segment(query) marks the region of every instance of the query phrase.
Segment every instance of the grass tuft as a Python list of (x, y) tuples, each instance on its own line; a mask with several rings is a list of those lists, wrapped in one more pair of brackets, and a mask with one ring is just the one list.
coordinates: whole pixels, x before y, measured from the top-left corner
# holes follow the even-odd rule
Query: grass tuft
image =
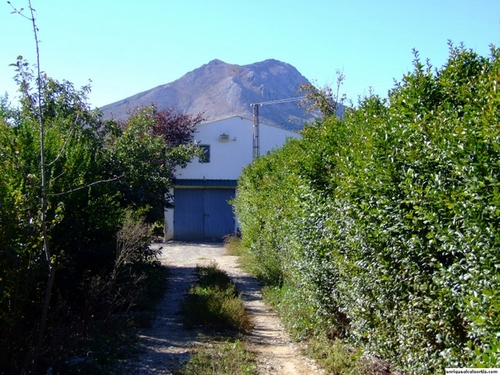
[(226, 249), (229, 255), (240, 256), (242, 256), (246, 254), (245, 248), (243, 246), (240, 238), (232, 235), (226, 235), (228, 236), (224, 236), (223, 240), (224, 246)]
[(338, 339), (330, 340), (324, 337), (318, 337), (311, 339), (308, 343), (308, 347), (306, 353), (309, 357), (313, 358), (326, 370), (330, 373), (342, 375), (347, 375), (370, 374), (369, 370), (365, 364), (361, 359), (361, 354), (359, 350), (350, 349)]
[(207, 330), (246, 332), (251, 328), (251, 323), (240, 296), (237, 291), (235, 286), (225, 272), (219, 270), (215, 264), (209, 266), (197, 268), (198, 276), (198, 283), (190, 289), (186, 298), (181, 304), (181, 312), (183, 316), (185, 325), (189, 328), (201, 326)]
[(243, 343), (237, 339), (235, 333), (246, 333), (251, 327), (251, 323), (240, 296), (234, 284), (226, 273), (218, 269), (216, 263), (211, 265), (197, 268), (198, 277), (197, 284), (190, 289), (187, 296), (181, 304), (181, 312), (183, 316), (185, 325), (189, 328), (202, 327), (204, 331), (214, 331), (224, 336), (211, 337), (200, 347), (196, 348), (195, 352), (188, 362), (172, 373), (176, 375), (210, 375), (214, 374), (223, 375), (256, 375), (255, 355), (246, 350)]
[(227, 341), (221, 342), (211, 341), (208, 345), (198, 348), (196, 354), (192, 356), (190, 360), (179, 369), (173, 371), (173, 375), (211, 375), (215, 374), (220, 375), (253, 375), (257, 374), (255, 362), (255, 355), (245, 349), (244, 345), (238, 340), (234, 341)]

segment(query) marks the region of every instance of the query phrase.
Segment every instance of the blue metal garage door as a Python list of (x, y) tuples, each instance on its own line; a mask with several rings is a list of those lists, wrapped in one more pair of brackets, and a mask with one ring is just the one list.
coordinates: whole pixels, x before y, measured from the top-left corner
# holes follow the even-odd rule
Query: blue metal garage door
[(220, 241), (224, 235), (234, 232), (235, 222), (233, 211), (228, 201), (235, 196), (235, 189), (188, 189), (176, 188), (174, 194), (174, 238), (178, 240), (189, 240)]

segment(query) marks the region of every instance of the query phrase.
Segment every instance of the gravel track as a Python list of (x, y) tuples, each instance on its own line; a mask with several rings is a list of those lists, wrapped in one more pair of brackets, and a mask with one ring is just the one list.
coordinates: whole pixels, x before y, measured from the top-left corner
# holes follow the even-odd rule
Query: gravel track
[(157, 315), (150, 328), (144, 329), (140, 332), (141, 347), (138, 356), (127, 362), (119, 371), (123, 374), (171, 374), (171, 371), (189, 359), (191, 351), (199, 344), (196, 330), (184, 330), (179, 312), (180, 302), (196, 280), (196, 267), (216, 263), (218, 268), (228, 274), (235, 283), (254, 324), (253, 330), (246, 338), (248, 348), (257, 355), (258, 374), (265, 375), (318, 375), (323, 373), (312, 361), (302, 356), (298, 347), (285, 332), (277, 315), (263, 302), (258, 280), (248, 275), (238, 266), (237, 257), (227, 255), (223, 244), (170, 242), (152, 245), (163, 250), (159, 258), (163, 264), (169, 267), (168, 286), (167, 291), (157, 307)]

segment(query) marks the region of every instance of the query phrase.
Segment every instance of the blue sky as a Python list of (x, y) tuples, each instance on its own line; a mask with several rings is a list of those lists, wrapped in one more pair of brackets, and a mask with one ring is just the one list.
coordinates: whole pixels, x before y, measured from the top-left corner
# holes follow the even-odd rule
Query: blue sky
[[(307, 78), (320, 86), (336, 84), (336, 70), (343, 70), (346, 78), (341, 91), (354, 101), (371, 87), (378, 94), (384, 97), (395, 79), (400, 80), (404, 73), (412, 69), (412, 48), (419, 50), (422, 60), (429, 58), (432, 65), (438, 68), (445, 63), (448, 55), (447, 39), (457, 45), (461, 42), (482, 55), (488, 55), (490, 43), (500, 46), (500, 0), (244, 0), (129, 0), (113, 1), (91, 0), (32, 0), (37, 13), (41, 54), (41, 68), (51, 77), (72, 82), (79, 88), (92, 80), (92, 91), (88, 99), (92, 106), (102, 106), (174, 80), (215, 58), (229, 63), (243, 65), (272, 58), (292, 64)], [(17, 94), (13, 67), (8, 66), (20, 55), (35, 63), (34, 42), (30, 22), (13, 13), (5, 0), (0, 5), (0, 96), (7, 92), (13, 102)], [(27, 0), (10, 0), (18, 8), (27, 8)]]

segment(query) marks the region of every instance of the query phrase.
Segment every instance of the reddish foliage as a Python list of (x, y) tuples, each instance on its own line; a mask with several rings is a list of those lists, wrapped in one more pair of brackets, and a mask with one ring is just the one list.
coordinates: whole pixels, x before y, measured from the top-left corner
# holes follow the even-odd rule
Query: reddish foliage
[(195, 131), (195, 127), (205, 120), (202, 113), (200, 113), (195, 116), (176, 112), (173, 107), (169, 108), (169, 109), (156, 112), (155, 117), (156, 121), (152, 129), (153, 135), (157, 135), (162, 136), (166, 144), (171, 147), (179, 146), (191, 140)]

